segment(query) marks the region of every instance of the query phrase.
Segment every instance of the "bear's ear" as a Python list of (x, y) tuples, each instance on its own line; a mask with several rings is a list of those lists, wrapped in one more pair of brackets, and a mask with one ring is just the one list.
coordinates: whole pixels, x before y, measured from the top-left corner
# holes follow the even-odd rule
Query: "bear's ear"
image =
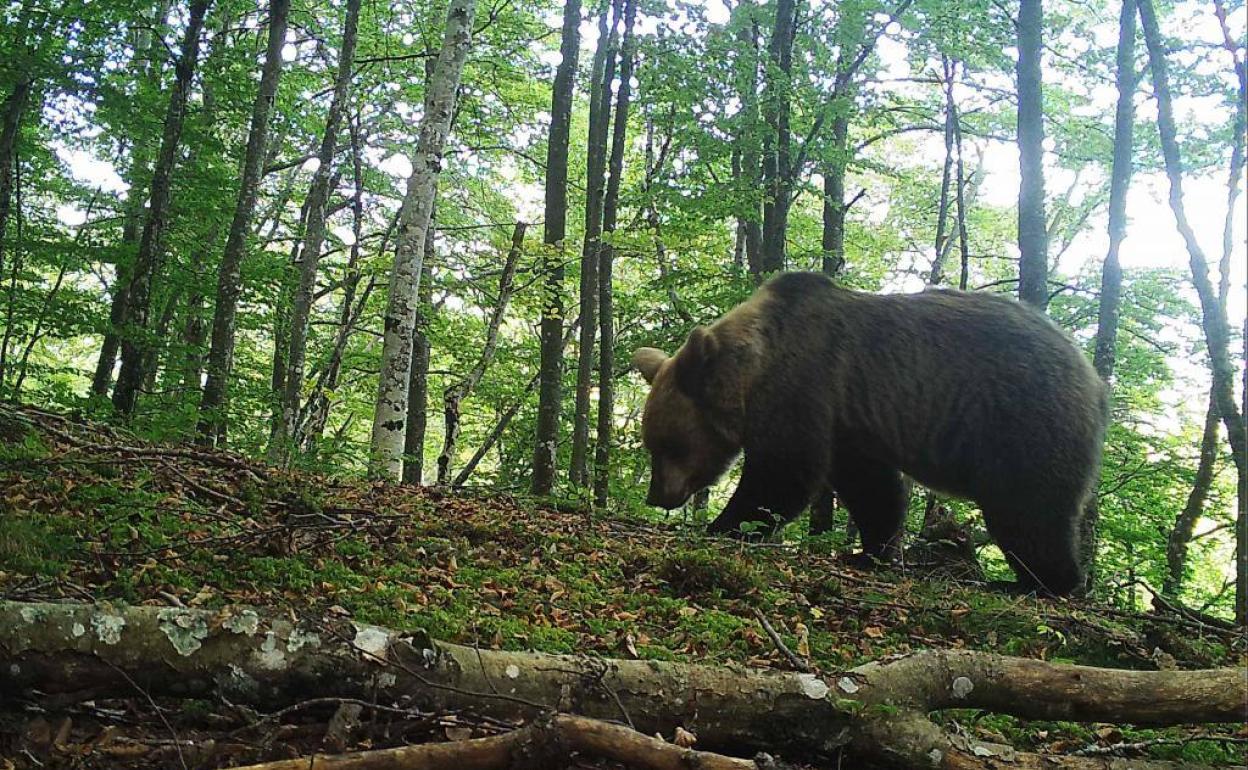
[(719, 356), (721, 346), (707, 327), (699, 326), (693, 329), (677, 357), (675, 370), (677, 386), (688, 396), (697, 398), (703, 393), (707, 379)]
[(663, 351), (650, 347), (641, 347), (632, 356), (631, 363), (643, 376), (647, 383), (652, 383), (661, 366), (669, 358)]

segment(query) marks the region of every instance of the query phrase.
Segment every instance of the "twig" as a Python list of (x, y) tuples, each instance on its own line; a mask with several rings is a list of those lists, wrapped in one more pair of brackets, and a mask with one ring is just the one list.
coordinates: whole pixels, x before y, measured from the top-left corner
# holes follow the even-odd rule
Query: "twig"
[(164, 715), (163, 711), (148, 692), (139, 685), (126, 671), (109, 661), (104, 660), (105, 663), (127, 681), (148, 703), (153, 709), (159, 719), (172, 737), (172, 743), (177, 753), (180, 765), (185, 770), (189, 770), (186, 760), (181, 747), (182, 742), (176, 731)]
[(755, 616), (777, 649), (788, 659), (795, 669), (802, 672), (808, 672), (811, 670), (809, 664), (789, 649), (769, 622), (759, 609), (755, 608), (753, 612)]

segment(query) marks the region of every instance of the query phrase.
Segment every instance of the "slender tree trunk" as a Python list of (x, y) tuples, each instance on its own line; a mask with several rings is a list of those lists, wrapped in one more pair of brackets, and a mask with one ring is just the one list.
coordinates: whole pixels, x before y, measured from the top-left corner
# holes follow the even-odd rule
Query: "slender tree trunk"
[(848, 128), (849, 124), (848, 103), (833, 107), (837, 111), (831, 122), (830, 135), (832, 159), (825, 168), (824, 179), (822, 217), (822, 272), (834, 277), (840, 274), (846, 263), (844, 243), (847, 208), (845, 197), (845, 180), (848, 164)]
[[(99, 396), (107, 395), (112, 385), (114, 368), (121, 343), (120, 332), (127, 310), (129, 300), (128, 293), (133, 258), (129, 250), (137, 247), (145, 213), (146, 194), (150, 187), (151, 141), (145, 131), (138, 131), (131, 149), (130, 165), (127, 176), (129, 192), (124, 208), (121, 242), (125, 256), (114, 261), (115, 271), (108, 326), (105, 331), (92, 383), (92, 394)], [(159, 64), (164, 58), (163, 39), (158, 32), (165, 26), (163, 22), (167, 15), (169, 2), (157, 3), (150, 27), (135, 30), (135, 54), (142, 62), (139, 76), (145, 82), (159, 87)]]
[(1043, 168), (1044, 140), (1042, 84), (1042, 49), (1043, 21), (1042, 0), (1021, 0), (1017, 25), (1018, 45), (1017, 81), (1018, 99), (1017, 138), (1020, 156), (1020, 173), (1021, 179), (1018, 209), (1018, 238), (1020, 254), (1019, 293), (1020, 300), (1042, 310), (1047, 307), (1047, 248)]
[(432, 319), (433, 309), (433, 266), (430, 260), (433, 254), (433, 227), (429, 227), (429, 234), (425, 238), (424, 263), (421, 267), (421, 293), (416, 324), (412, 332), (412, 376), (407, 387), (407, 427), (403, 434), (403, 484), (418, 484), (424, 482), (424, 439), (429, 430), (429, 360), (434, 350), (429, 338), (429, 323)]
[[(570, 481), (575, 488), (582, 488), (588, 485), (589, 421), (595, 347), (599, 255), (600, 255), (607, 145), (610, 126), (611, 84), (615, 75), (617, 39), (621, 0), (613, 0), (603, 7), (598, 24), (598, 43), (592, 66), (586, 169), (585, 233), (580, 268), (580, 329), (571, 456)], [(608, 35), (608, 11), (613, 17)]]
[(956, 106), (953, 93), (955, 66), (947, 56), (942, 56), (944, 80), (945, 113), (944, 118), (944, 143), (945, 151), (937, 216), (937, 225), (934, 246), (934, 256), (931, 270), (927, 282), (929, 286), (938, 286), (944, 278), (944, 260), (947, 253), (945, 246), (949, 238), (947, 225), (950, 206), (950, 188), (954, 162), (954, 128), (957, 121)]
[(968, 182), (965, 170), (962, 132), (960, 122), (955, 112), (954, 130), (956, 159), (955, 166), (955, 190), (956, 220), (960, 258), (960, 271), (958, 288), (963, 291), (967, 291), (969, 276), (969, 239), (967, 222), (968, 208), (966, 189)]
[(28, 103), (32, 90), (32, 81), (25, 79), (20, 79), (0, 106), (0, 169), (0, 276), (4, 273), (5, 256), (7, 240), (8, 222), (11, 216), (16, 164), (18, 159), (17, 150), (22, 116)]
[[(1197, 522), (1203, 512), (1218, 455), (1217, 449), (1219, 416), (1216, 405), (1216, 394), (1211, 390), (1196, 473), (1186, 504), (1177, 517), (1167, 543), (1167, 575), (1163, 583), (1163, 594), (1176, 595), (1182, 587), (1189, 545)], [(1239, 47), (1232, 39), (1226, 27), (1225, 10), (1221, 3), (1214, 0), (1215, 13), (1223, 27), (1227, 42), (1225, 46), (1231, 54), (1240, 86), (1232, 128), (1234, 137), (1227, 181), (1227, 197), (1223, 231), (1222, 251), (1219, 263), (1218, 302), (1225, 311), (1230, 285), (1231, 262), (1234, 251), (1234, 232), (1236, 223), (1242, 220), (1242, 212), (1237, 205), (1245, 162), (1245, 121), (1248, 108), (1248, 74), (1239, 58)], [(1237, 537), (1237, 593), (1241, 592), (1245, 576), (1242, 571), (1244, 546)], [(1237, 521), (1237, 528), (1242, 522), (1242, 515)], [(1243, 597), (1237, 595), (1237, 605)]]
[(460, 428), (460, 408), (464, 399), (468, 397), (480, 382), (493, 359), (497, 349), (499, 334), (514, 287), (514, 281), (523, 246), (527, 223), (517, 222), (513, 231), (510, 247), (500, 275), (497, 300), (488, 322), (482, 351), (473, 367), (464, 378), (444, 391), (443, 400), (445, 429), (443, 447), (437, 461), (437, 483), (443, 485), (450, 481), (451, 464), (454, 460)]
[(1120, 309), (1122, 274), (1119, 258), (1120, 246), (1126, 235), (1126, 203), (1131, 179), (1134, 117), (1133, 99), (1136, 85), (1135, 66), (1136, 0), (1123, 0), (1120, 17), (1116, 78), (1118, 93), (1115, 126), (1109, 209), (1109, 246), (1103, 269), (1094, 362), (1098, 374), (1108, 383), (1112, 383)]
[(133, 413), (138, 394), (146, 376), (145, 365), (150, 359), (150, 350), (156, 340), (149, 339), (147, 326), (150, 310), (152, 285), (160, 271), (163, 260), (163, 238), (168, 216), (172, 190), (173, 172), (177, 162), (182, 129), (187, 111), (187, 102), (198, 57), (200, 36), (209, 0), (197, 0), (191, 4), (188, 25), (184, 35), (165, 119), (161, 145), (153, 172), (147, 216), (126, 291), (126, 300), (121, 329), (121, 365), (113, 395), (113, 405), (120, 414), (128, 416)]
[(413, 357), (409, 381), (408, 397), (409, 403), (404, 442), (403, 482), (411, 484), (423, 483), (423, 471), (424, 449), (428, 423), (428, 392), (431, 343), (428, 331), (432, 316), (432, 293), (433, 259), (435, 255), (435, 241), (436, 203), (435, 199), (435, 210), (431, 215), (431, 223), (426, 233), (425, 250), (422, 265), (417, 315), (413, 330)]
[(758, 145), (760, 126), (758, 95), (759, 65), (759, 28), (755, 14), (759, 7), (751, 0), (741, 0), (733, 11), (741, 15), (738, 36), (741, 44), (736, 76), (736, 89), (741, 108), (735, 143), (740, 164), (738, 192), (743, 213), (738, 215), (738, 223), (747, 269), (756, 282), (761, 281), (763, 273), (763, 246), (761, 218), (758, 196), (762, 184), (761, 177), (762, 164)]
[[(1112, 386), (1121, 300), (1122, 274), (1119, 258), (1120, 246), (1126, 235), (1126, 202), (1133, 170), (1132, 163), (1134, 120), (1133, 100), (1136, 87), (1135, 58), (1136, 0), (1123, 0), (1120, 12), (1119, 37), (1116, 57), (1118, 98), (1116, 111), (1109, 209), (1109, 245), (1103, 268), (1096, 341), (1093, 361), (1095, 369), (1107, 385)], [(1080, 555), (1088, 585), (1093, 585), (1096, 579), (1095, 562), (1099, 538), (1099, 507), (1093, 495), (1089, 500), (1080, 523)], [(1168, 563), (1173, 546), (1167, 546)], [(1201, 502), (1194, 502), (1198, 511)], [(1189, 498), (1189, 508), (1194, 500)]]
[(199, 439), (202, 444), (217, 444), (224, 436), (229, 383), (232, 369), (238, 301), (242, 288), (241, 270), (261, 179), (270, 123), (270, 115), (276, 95), (282, 67), (282, 48), (284, 44), (290, 0), (272, 0), (269, 6), (269, 25), (266, 51), (256, 98), (254, 102), (238, 196), (219, 271), (207, 369), (207, 378), (200, 406)]
[(475, 0), (453, 0), (448, 8), (443, 44), (429, 87), (426, 111), (421, 121), (419, 139), (401, 211), (396, 253), (389, 287), (379, 387), (372, 430), (370, 472), (374, 477), (400, 480), (408, 408), (407, 399), (411, 367), (413, 330), (415, 323), (425, 238), (430, 225), (444, 145), (450, 130), (461, 74), (470, 47)]
[[(1212, 370), (1214, 402), (1228, 434), (1237, 473), (1237, 502), (1241, 517), (1248, 508), (1248, 437), (1245, 430), (1244, 416), (1234, 397), (1235, 372), (1229, 350), (1229, 329), (1225, 308), (1216, 294), (1209, 276), (1208, 261), (1186, 217), (1182, 187), (1183, 170), (1173, 113), (1164, 45), (1159, 31), (1152, 0), (1138, 0), (1141, 24), (1147, 46), (1155, 96), (1158, 104), (1158, 127), (1166, 170), (1170, 185), (1169, 202), (1188, 251), (1191, 272), (1202, 310), (1202, 323)], [(1243, 619), (1247, 611), (1241, 601), (1236, 606), (1237, 619)], [(1237, 558), (1242, 562), (1246, 554), (1241, 546)]]
[(620, 83), (616, 100), (609, 166), (609, 176), (604, 204), (603, 227), (609, 239), (600, 252), (599, 279), (599, 336), (600, 354), (598, 370), (599, 395), (597, 417), (593, 491), (595, 505), (606, 506), (610, 487), (610, 467), (614, 421), (614, 338), (613, 271), (614, 245), (609, 240), (616, 230), (626, 147), (631, 94), (631, 80), (635, 66), (636, 42), (634, 33), (637, 11), (637, 0), (627, 0), (625, 7), (625, 26), (620, 65)]
[(775, 22), (768, 50), (769, 63), (765, 80), (764, 108), (767, 127), (764, 144), (763, 178), (765, 194), (763, 209), (762, 244), (762, 273), (767, 274), (785, 270), (787, 226), (793, 180), (791, 164), (791, 134), (790, 130), (792, 57), (796, 8), (795, 0), (777, 0)]
[(564, 309), (563, 293), (567, 200), (568, 153), (573, 95), (579, 47), (580, 0), (565, 0), (561, 48), (562, 59), (557, 69), (552, 94), (551, 126), (549, 135), (546, 170), (544, 229), (542, 318), (540, 328), (539, 400), (533, 466), (532, 491), (539, 495), (550, 495), (554, 486), (562, 395), (562, 368)]
[(291, 310), (289, 329), (289, 345), (286, 358), (287, 372), (281, 399), (281, 417), (274, 441), (279, 461), (288, 459), (291, 443), (296, 438), (304, 379), (308, 326), (314, 294), (320, 255), (326, 232), (326, 209), (332, 189), (330, 183), (339, 134), (352, 78), (361, 0), (347, 0), (343, 36), (333, 94), (318, 155), (319, 165), (313, 177), (308, 196), (308, 211), (299, 266), (299, 280)]
[(1203, 507), (1212, 483), (1218, 451), (1218, 432), (1219, 418), (1211, 394), (1201, 440), (1197, 471), (1185, 505), (1178, 515), (1167, 540), (1166, 555), (1167, 572), (1162, 587), (1163, 595), (1176, 596), (1182, 586), (1187, 559), (1188, 547), (1196, 524), (1203, 512)]

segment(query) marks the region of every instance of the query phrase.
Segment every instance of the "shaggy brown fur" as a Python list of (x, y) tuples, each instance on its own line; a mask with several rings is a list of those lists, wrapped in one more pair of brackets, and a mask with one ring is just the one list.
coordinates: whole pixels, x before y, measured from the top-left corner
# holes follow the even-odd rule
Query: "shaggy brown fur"
[(881, 296), (848, 291), (817, 274), (780, 275), (708, 328), (696, 328), (674, 357), (648, 347), (638, 351), (633, 362), (653, 386), (643, 414), (643, 439), (653, 458), (649, 503), (671, 509), (720, 477), (742, 449), (746, 459), (738, 489), (709, 530), (733, 533), (745, 522), (783, 523), (799, 514), (826, 478), (857, 522), (868, 555), (894, 558), (907, 502), (901, 472), (929, 487), (978, 502), (988, 528), (1024, 586), (1063, 595), (1083, 583), (1075, 549), (1079, 517), (1098, 470), (1107, 412), (1107, 391), (1081, 352), (1045, 317), (1003, 296), (938, 290), (912, 295)]

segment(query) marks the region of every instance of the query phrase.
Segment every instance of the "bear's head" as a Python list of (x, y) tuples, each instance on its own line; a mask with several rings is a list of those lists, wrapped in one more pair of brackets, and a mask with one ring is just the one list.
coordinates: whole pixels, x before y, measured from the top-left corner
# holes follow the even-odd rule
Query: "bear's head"
[(631, 361), (651, 386), (642, 417), (643, 442), (651, 456), (651, 481), (646, 503), (671, 510), (682, 505), (695, 493), (715, 483), (731, 464), (741, 449), (739, 399), (734, 397), (732, 384), (740, 379), (731, 372), (733, 365), (725, 345), (715, 337), (715, 331), (697, 326), (679, 351), (670, 357), (660, 350), (647, 347), (638, 349)]

